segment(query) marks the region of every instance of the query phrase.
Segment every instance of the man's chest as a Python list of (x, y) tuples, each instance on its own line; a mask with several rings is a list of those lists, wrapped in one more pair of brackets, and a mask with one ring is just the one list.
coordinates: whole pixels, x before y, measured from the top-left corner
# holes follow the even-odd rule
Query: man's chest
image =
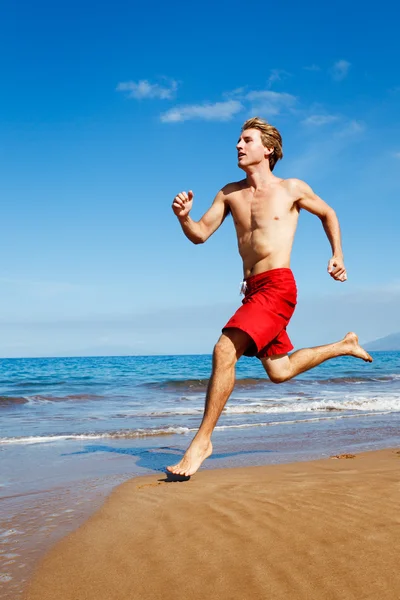
[(262, 227), (274, 222), (285, 220), (290, 216), (292, 206), (286, 194), (278, 193), (263, 193), (255, 194), (241, 194), (233, 195), (229, 200), (229, 205), (232, 216), (236, 226), (247, 228)]

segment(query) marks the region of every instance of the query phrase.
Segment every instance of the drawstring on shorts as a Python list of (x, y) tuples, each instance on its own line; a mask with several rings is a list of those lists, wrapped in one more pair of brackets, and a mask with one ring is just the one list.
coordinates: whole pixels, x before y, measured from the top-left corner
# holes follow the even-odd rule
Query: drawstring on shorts
[(245, 295), (247, 288), (247, 283), (244, 279), (241, 283), (240, 292), (241, 295)]

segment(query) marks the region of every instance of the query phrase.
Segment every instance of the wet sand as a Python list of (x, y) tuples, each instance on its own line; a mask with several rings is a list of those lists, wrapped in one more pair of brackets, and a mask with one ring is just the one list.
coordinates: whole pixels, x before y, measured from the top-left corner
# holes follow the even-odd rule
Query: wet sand
[(168, 482), (163, 474), (132, 479), (115, 489), (102, 507), (76, 531), (59, 542), (40, 563), (25, 593), (25, 600), (129, 600), (174, 600), (178, 598), (232, 600), (260, 599), (281, 600), (395, 600), (400, 598), (400, 450), (392, 449), (357, 454), (354, 458), (326, 459), (303, 463), (202, 471), (185, 482)]
[(111, 489), (129, 477), (109, 476), (108, 477), (87, 479), (73, 484), (65, 482), (53, 488), (27, 491), (22, 489), (18, 492), (0, 496), (0, 600), (19, 600), (27, 581), (31, 577), (38, 560), (47, 553), (55, 543), (84, 523), (103, 503)]

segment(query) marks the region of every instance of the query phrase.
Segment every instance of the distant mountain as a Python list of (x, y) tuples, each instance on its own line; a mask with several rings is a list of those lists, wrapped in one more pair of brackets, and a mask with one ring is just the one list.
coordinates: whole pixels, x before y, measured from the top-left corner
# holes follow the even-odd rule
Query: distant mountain
[(364, 348), (369, 351), (400, 351), (400, 332), (397, 332), (370, 342), (364, 344)]

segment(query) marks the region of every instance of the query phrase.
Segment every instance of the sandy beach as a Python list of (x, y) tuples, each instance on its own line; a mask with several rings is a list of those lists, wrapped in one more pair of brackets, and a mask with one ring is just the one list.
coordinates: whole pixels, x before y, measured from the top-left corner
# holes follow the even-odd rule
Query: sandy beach
[(245, 468), (220, 469), (200, 472), (185, 482), (168, 482), (163, 475), (135, 478), (117, 487), (97, 512), (76, 531), (59, 542), (42, 560), (25, 592), (24, 600), (112, 600), (137, 599), (146, 600), (186, 598), (300, 600), (318, 599), (331, 600), (397, 600), (400, 596), (400, 519), (398, 510), (400, 499), (400, 449), (391, 449), (363, 453), (344, 458)]

